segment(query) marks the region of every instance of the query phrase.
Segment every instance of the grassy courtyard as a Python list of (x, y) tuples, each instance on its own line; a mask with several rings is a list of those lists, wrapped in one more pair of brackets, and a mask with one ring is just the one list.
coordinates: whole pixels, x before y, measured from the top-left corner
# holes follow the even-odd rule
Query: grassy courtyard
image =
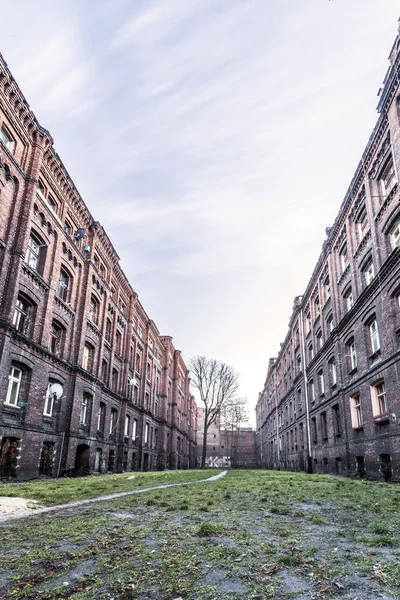
[[(354, 481), (326, 476), (262, 471), (232, 471), (219, 481), (151, 491), (136, 495), (4, 523), (0, 527), (0, 538), (3, 542), (0, 576), (0, 598), (54, 600), (60, 598), (79, 600), (154, 600), (203, 600), (280, 598), (285, 599), (340, 598), (344, 600), (397, 600), (400, 596), (400, 558), (399, 537), (400, 515), (400, 487), (388, 484)], [(216, 473), (212, 472), (187, 472), (133, 474), (136, 479), (128, 480), (129, 474), (104, 479), (101, 494), (124, 491), (123, 485), (149, 487), (163, 483), (197, 480)], [(63, 480), (62, 501), (89, 497), (91, 485), (96, 486), (100, 477), (78, 480)], [(18, 495), (54, 504), (57, 491), (48, 488), (49, 494), (39, 489), (58, 482), (17, 484)], [(7, 494), (14, 491), (14, 485), (3, 488)]]

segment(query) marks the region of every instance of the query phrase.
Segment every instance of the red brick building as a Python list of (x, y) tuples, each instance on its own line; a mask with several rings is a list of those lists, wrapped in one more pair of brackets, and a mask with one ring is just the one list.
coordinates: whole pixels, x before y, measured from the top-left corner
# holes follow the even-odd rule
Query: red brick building
[[(256, 432), (250, 427), (239, 427), (232, 430), (228, 430), (220, 427), (219, 419), (209, 427), (207, 437), (206, 462), (206, 466), (218, 468), (222, 467), (239, 468), (258, 468), (258, 463), (256, 449)], [(201, 461), (203, 445), (204, 417), (205, 412), (203, 408), (198, 407), (198, 414), (197, 447), (198, 466), (201, 466)]]
[(0, 438), (0, 477), (30, 478), (40, 475), (54, 476), (70, 471), (76, 474), (190, 467), (196, 466), (196, 441), (197, 419), (196, 404), (190, 393), (188, 372), (180, 352), (175, 349), (170, 337), (160, 335), (155, 323), (149, 318), (119, 264), (119, 258), (103, 227), (93, 218), (55, 150), (50, 133), (39, 125), (0, 54)]
[(327, 238), (304, 295), (296, 297), (288, 330), (277, 357), (270, 360), (264, 387), (257, 402), (257, 445), (259, 462), (262, 467), (351, 475), (400, 481), (400, 205), (399, 200), (400, 142), (400, 35), (398, 35), (390, 54), (390, 64), (378, 104), (379, 118), (351, 182), (333, 226), (326, 231)]

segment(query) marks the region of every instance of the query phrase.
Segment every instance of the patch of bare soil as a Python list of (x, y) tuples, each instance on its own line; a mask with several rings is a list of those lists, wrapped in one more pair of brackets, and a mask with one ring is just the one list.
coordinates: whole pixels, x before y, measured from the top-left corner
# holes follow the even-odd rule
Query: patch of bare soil
[(11, 515), (18, 515), (23, 516), (28, 515), (34, 513), (36, 509), (42, 507), (37, 501), (33, 500), (15, 497), (0, 497), (0, 517)]

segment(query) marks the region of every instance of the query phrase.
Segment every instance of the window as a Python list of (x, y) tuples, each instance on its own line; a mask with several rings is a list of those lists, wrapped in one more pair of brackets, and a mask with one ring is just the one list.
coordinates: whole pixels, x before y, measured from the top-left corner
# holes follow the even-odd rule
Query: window
[(334, 324), (333, 317), (334, 316), (330, 315), (327, 320), (327, 327), (330, 334), (332, 332), (334, 328)]
[(308, 311), (305, 316), (305, 328), (306, 334), (310, 332), (311, 328), (311, 316), (310, 311)]
[(118, 413), (116, 409), (114, 408), (111, 409), (109, 428), (109, 435), (111, 436), (115, 433), (115, 429), (117, 425), (117, 419)]
[(41, 249), (45, 246), (40, 243), (38, 238), (32, 234), (31, 235), (28, 241), (28, 246), (25, 258), (25, 261), (28, 265), (30, 267), (38, 272), (39, 268), (41, 253)]
[(108, 369), (108, 364), (106, 360), (104, 358), (102, 361), (101, 378), (104, 383), (107, 383)]
[(318, 442), (317, 430), (316, 419), (314, 416), (311, 420), (311, 426), (312, 440), (314, 444), (317, 444)]
[(372, 352), (375, 353), (379, 351), (380, 347), (377, 322), (378, 321), (374, 320), (370, 323), (369, 328), (370, 336)]
[(17, 330), (21, 332), (26, 333), (28, 328), (29, 320), (29, 314), (32, 310), (32, 306), (27, 303), (21, 296), (18, 296), (15, 308), (13, 319), (13, 323)]
[(82, 367), (86, 370), (91, 370), (92, 366), (92, 361), (94, 353), (94, 348), (88, 344), (85, 344), (83, 351)]
[(106, 411), (106, 406), (104, 403), (100, 403), (99, 408), (97, 423), (97, 430), (101, 432), (104, 432), (104, 428)]
[(132, 439), (135, 444), (135, 442), (137, 434), (137, 426), (138, 422), (137, 419), (135, 419), (133, 420), (132, 433)]
[(112, 371), (112, 388), (114, 392), (118, 391), (118, 382), (119, 374), (117, 369), (113, 368)]
[(106, 339), (109, 343), (111, 340), (111, 321), (108, 317), (106, 321), (105, 336)]
[(308, 351), (309, 355), (309, 359), (310, 361), (314, 358), (314, 354), (313, 345), (311, 344), (309, 344)]
[(322, 332), (320, 329), (317, 334), (317, 345), (318, 349), (321, 349), (323, 345), (323, 341)]
[(0, 130), (0, 142), (6, 147), (7, 147), (10, 152), (13, 152), (14, 146), (14, 140), (6, 127), (4, 124)]
[(89, 405), (89, 401), (90, 397), (87, 393), (84, 393), (83, 396), (81, 408), (80, 419), (80, 425), (86, 425), (87, 418)]
[(67, 301), (68, 296), (68, 292), (70, 281), (70, 277), (68, 273), (62, 268), (61, 267), (60, 273), (57, 293), (58, 297), (62, 299), (63, 301)]
[(331, 294), (330, 283), (330, 279), (327, 275), (323, 282), (325, 297), (325, 301), (326, 301), (330, 298)]
[(349, 264), (349, 262), (347, 250), (347, 244), (344, 244), (341, 249), (339, 253), (341, 268), (342, 272), (344, 272)]
[(122, 337), (120, 332), (118, 331), (116, 331), (116, 338), (115, 336), (116, 344), (116, 353), (119, 355), (121, 355), (122, 349)]
[(353, 294), (351, 288), (346, 292), (346, 293), (344, 297), (346, 305), (346, 308), (347, 312), (350, 311), (354, 304), (354, 299)]
[(315, 296), (317, 297), (314, 300), (314, 319), (316, 319), (320, 314), (320, 303), (319, 296)]
[(57, 214), (58, 212), (58, 206), (56, 202), (53, 197), (49, 194), (47, 200), (47, 202), (53, 211), (54, 212)]
[(400, 219), (392, 228), (390, 231), (390, 239), (391, 245), (393, 249), (400, 246)]
[(332, 387), (336, 385), (337, 381), (337, 375), (336, 364), (335, 359), (331, 359), (331, 360), (329, 363), (330, 379), (331, 385)]
[(392, 160), (390, 160), (384, 168), (380, 177), (380, 182), (383, 195), (386, 197), (391, 193), (397, 182), (394, 167)]
[(149, 425), (147, 422), (145, 425), (144, 439), (144, 443), (146, 444), (148, 443), (149, 435)]
[(50, 336), (49, 347), (49, 351), (54, 355), (61, 355), (61, 348), (63, 329), (57, 322), (53, 321)]
[(373, 262), (372, 258), (370, 258), (363, 269), (365, 280), (367, 286), (371, 283), (374, 277), (374, 269)]
[(140, 367), (141, 357), (139, 353), (137, 353), (136, 356), (136, 364), (135, 368), (138, 373), (140, 373)]
[(320, 395), (324, 395), (325, 391), (324, 386), (324, 381), (323, 370), (320, 370), (318, 373), (319, 391)]
[(130, 425), (130, 417), (131, 416), (127, 415), (125, 417), (124, 435), (126, 437), (130, 436), (129, 435)]
[(369, 227), (366, 209), (364, 208), (357, 218), (357, 226), (358, 242), (360, 243), (365, 236), (368, 231)]
[(65, 220), (64, 226), (64, 230), (67, 235), (71, 235), (72, 233), (72, 227), (71, 223), (67, 220)]
[(352, 427), (355, 429), (363, 427), (363, 419), (360, 394), (358, 393), (351, 397), (350, 398), (350, 405), (351, 411)]
[(388, 409), (386, 399), (386, 393), (384, 381), (380, 381), (371, 386), (371, 395), (373, 414), (374, 419), (379, 419), (388, 415)]
[(91, 298), (88, 316), (89, 321), (90, 321), (96, 325), (98, 325), (99, 321), (100, 308), (100, 304), (96, 297), (92, 295)]
[(333, 426), (334, 434), (334, 435), (338, 437), (341, 436), (341, 427), (340, 412), (339, 407), (340, 406), (336, 405), (332, 407)]
[(354, 340), (351, 340), (348, 345), (349, 358), (351, 371), (352, 371), (357, 368), (357, 360), (356, 349)]
[(13, 406), (17, 406), (19, 393), (22, 379), (22, 371), (16, 367), (12, 366), (8, 377), (9, 381), (5, 403)]
[(327, 422), (327, 417), (326, 412), (322, 412), (320, 417), (321, 419), (321, 429), (322, 437), (325, 441), (326, 440), (328, 439)]
[(310, 395), (310, 399), (313, 404), (315, 401), (315, 387), (313, 379), (312, 381), (311, 379), (309, 383)]
[(47, 388), (45, 398), (45, 402), (43, 415), (46, 416), (52, 417), (53, 415), (54, 402), (55, 398), (55, 394), (52, 394), (50, 390), (53, 382), (49, 382)]

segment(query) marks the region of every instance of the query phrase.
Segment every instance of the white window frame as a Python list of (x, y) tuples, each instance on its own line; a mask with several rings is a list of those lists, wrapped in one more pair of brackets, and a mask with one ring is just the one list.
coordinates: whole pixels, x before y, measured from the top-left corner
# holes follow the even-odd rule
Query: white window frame
[(311, 402), (315, 402), (315, 387), (314, 380), (311, 380), (310, 383), (310, 394)]
[(124, 432), (124, 436), (127, 437), (129, 436), (130, 422), (130, 416), (128, 415), (125, 416)]
[[(18, 401), (20, 389), (22, 378), (22, 370), (16, 367), (11, 366), (10, 371), (8, 378), (9, 381), (5, 403), (11, 406), (18, 406)], [(13, 395), (13, 401), (11, 401)]]
[(380, 343), (379, 338), (378, 327), (376, 319), (375, 319), (370, 323), (369, 328), (372, 352), (375, 353), (379, 351), (380, 349)]
[(371, 398), (372, 403), (373, 417), (376, 419), (388, 416), (388, 409), (386, 397), (386, 390), (384, 380), (377, 382), (370, 386)]
[(51, 417), (53, 416), (54, 402), (54, 394), (50, 394), (50, 390), (52, 383), (53, 382), (49, 382), (46, 391), (44, 408), (43, 415), (46, 416)]
[(358, 218), (357, 224), (358, 228), (358, 239), (359, 243), (362, 241), (369, 229), (369, 225), (368, 220), (366, 209), (364, 209)]
[(367, 287), (370, 283), (371, 283), (374, 278), (374, 267), (373, 263), (372, 258), (371, 259), (367, 264), (364, 269), (364, 274)]
[(81, 406), (80, 421), (80, 425), (86, 425), (86, 424), (88, 409), (89, 400), (87, 395), (85, 394), (84, 393)]
[(109, 435), (112, 435), (116, 425), (113, 420), (117, 421), (118, 417), (118, 411), (117, 413), (116, 409), (111, 409), (109, 427)]
[(39, 263), (40, 257), (40, 252), (41, 246), (32, 234), (31, 234), (28, 241), (28, 245), (25, 257), (25, 263), (31, 268), (36, 271), (37, 271)]
[[(386, 165), (384, 169), (381, 173), (380, 179), (381, 187), (384, 197), (388, 197), (395, 186), (397, 182), (396, 174), (393, 160), (390, 160)], [(390, 176), (388, 179), (384, 176), (387, 175), (390, 174)]]
[(147, 423), (145, 424), (144, 439), (144, 443), (148, 443), (149, 435), (149, 423)]
[(347, 253), (348, 252), (347, 247), (347, 243), (342, 246), (342, 247), (339, 253), (341, 266), (342, 273), (346, 270), (349, 264), (349, 259)]
[(361, 403), (361, 398), (360, 394), (356, 394), (350, 397), (351, 418), (352, 420), (352, 427), (355, 429), (362, 427), (364, 423), (363, 419), (363, 415)]
[(336, 385), (337, 381), (337, 374), (336, 363), (334, 359), (330, 361), (329, 366), (330, 364), (331, 382), (331, 386)]
[(392, 228), (390, 232), (390, 242), (393, 250), (397, 247), (400, 247), (400, 220), (396, 222), (396, 223)]
[(132, 438), (133, 442), (135, 442), (137, 434), (137, 429), (138, 421), (137, 419), (133, 419), (132, 434)]
[(102, 431), (100, 428), (104, 422), (104, 418), (106, 410), (106, 408), (104, 404), (100, 402), (99, 406), (97, 422), (97, 429), (98, 431)]
[(325, 394), (325, 390), (324, 379), (323, 371), (319, 371), (321, 372), (318, 372), (319, 386), (320, 395), (324, 395)]
[(357, 356), (355, 343), (354, 339), (349, 346), (350, 358), (351, 370), (357, 368)]
[[(19, 296), (16, 302), (13, 319), (13, 324), (18, 331), (23, 331), (28, 318), (28, 313), (29, 307), (26, 302), (24, 302)], [(22, 320), (22, 326), (20, 325)]]
[(12, 153), (14, 149), (15, 141), (8, 129), (4, 124), (0, 129), (0, 140), (5, 147)]
[(346, 305), (347, 312), (349, 312), (353, 306), (354, 304), (354, 299), (352, 290), (350, 289), (346, 295), (345, 297)]
[(82, 366), (83, 369), (88, 370), (88, 366), (90, 357), (90, 347), (85, 344), (84, 347), (83, 351)]

